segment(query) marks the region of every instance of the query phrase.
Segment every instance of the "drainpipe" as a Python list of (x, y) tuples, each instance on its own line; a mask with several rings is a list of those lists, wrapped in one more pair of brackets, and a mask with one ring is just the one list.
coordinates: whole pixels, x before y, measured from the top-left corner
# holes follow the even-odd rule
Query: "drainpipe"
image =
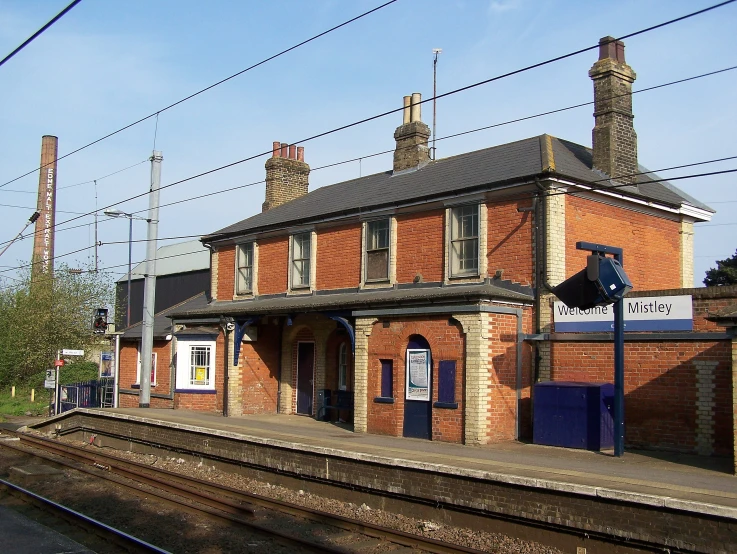
[(231, 318), (221, 317), (220, 326), (224, 336), (224, 368), (223, 413), (223, 417), (228, 417), (229, 381), (229, 331), (232, 330), (234, 324)]
[(115, 365), (114, 369), (115, 373), (114, 378), (114, 396), (113, 407), (116, 408), (118, 407), (119, 399), (119, 379), (120, 357), (120, 334), (116, 334), (115, 339)]
[(283, 343), (284, 321), (280, 316), (280, 323), (279, 328), (280, 332), (279, 336), (278, 355), (277, 382), (277, 398), (276, 413), (279, 414), (281, 410), (281, 404), (282, 370), (283, 353), (282, 351)]

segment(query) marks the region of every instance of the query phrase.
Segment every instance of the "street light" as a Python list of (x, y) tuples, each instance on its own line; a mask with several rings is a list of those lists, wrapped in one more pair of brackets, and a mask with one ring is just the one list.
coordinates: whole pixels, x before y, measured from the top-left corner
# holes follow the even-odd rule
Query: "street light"
[(127, 328), (130, 324), (130, 314), (131, 292), (131, 281), (132, 245), (132, 223), (133, 219), (140, 219), (145, 220), (145, 218), (140, 218), (117, 209), (108, 209), (103, 212), (106, 216), (114, 218), (124, 217), (129, 219), (129, 245), (127, 291), (127, 306), (125, 326)]

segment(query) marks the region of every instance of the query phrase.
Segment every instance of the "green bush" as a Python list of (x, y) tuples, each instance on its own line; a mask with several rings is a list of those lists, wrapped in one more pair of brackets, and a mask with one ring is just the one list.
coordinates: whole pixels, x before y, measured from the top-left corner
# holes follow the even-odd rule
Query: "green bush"
[(62, 367), (60, 373), (60, 384), (64, 385), (69, 384), (97, 379), (99, 375), (99, 369), (97, 363), (86, 361), (79, 361), (75, 362), (69, 363)]

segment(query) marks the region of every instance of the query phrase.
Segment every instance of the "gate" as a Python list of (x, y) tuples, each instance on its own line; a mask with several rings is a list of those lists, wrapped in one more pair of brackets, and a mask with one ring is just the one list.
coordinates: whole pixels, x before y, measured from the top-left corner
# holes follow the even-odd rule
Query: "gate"
[(112, 407), (112, 400), (114, 384), (114, 378), (110, 377), (64, 385), (60, 385), (60, 413), (71, 410), (78, 407), (87, 408)]

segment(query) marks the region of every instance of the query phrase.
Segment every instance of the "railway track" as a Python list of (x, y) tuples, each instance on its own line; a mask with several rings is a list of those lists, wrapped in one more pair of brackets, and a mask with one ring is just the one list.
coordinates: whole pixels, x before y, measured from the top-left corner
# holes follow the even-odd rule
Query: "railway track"
[[(0, 479), (0, 505), (7, 507), (35, 521), (56, 527), (74, 528), (72, 533), (67, 530), (66, 535), (73, 540), (79, 532), (88, 537), (93, 535), (95, 543), (105, 547), (105, 552), (112, 554), (116, 553), (141, 554), (171, 554), (164, 550), (62, 505), (34, 493), (6, 480)], [(18, 507), (19, 501), (23, 506)]]
[[(55, 464), (61, 464), (97, 477), (107, 479), (132, 490), (138, 494), (153, 495), (162, 501), (175, 504), (179, 507), (246, 528), (253, 532), (269, 535), (291, 546), (293, 551), (339, 553), (410, 548), (415, 552), (452, 553), (477, 553), (481, 551), (387, 528), (243, 491), (112, 456), (99, 451), (92, 451), (73, 445), (41, 437), (3, 431), (20, 439), (14, 442), (2, 441), (3, 445), (21, 452), (43, 458)], [(272, 512), (309, 522), (313, 528), (305, 531), (302, 525), (294, 525), (302, 530), (299, 534), (276, 529), (267, 522), (272, 518), (262, 516)], [(340, 545), (331, 544), (325, 538), (336, 533), (321, 533), (317, 527), (339, 529), (343, 531)]]

